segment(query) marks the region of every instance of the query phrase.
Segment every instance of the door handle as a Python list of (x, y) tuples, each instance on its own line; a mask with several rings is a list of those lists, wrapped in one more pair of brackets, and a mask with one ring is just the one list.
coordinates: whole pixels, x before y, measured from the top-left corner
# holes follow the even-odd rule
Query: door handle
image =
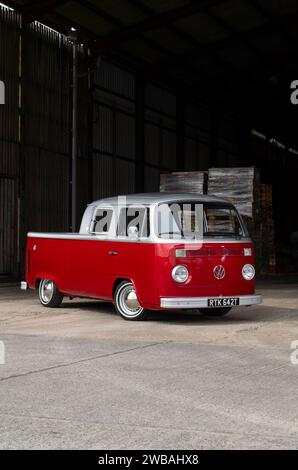
[(109, 251), (109, 255), (111, 256), (115, 256), (118, 255), (118, 252), (114, 251)]

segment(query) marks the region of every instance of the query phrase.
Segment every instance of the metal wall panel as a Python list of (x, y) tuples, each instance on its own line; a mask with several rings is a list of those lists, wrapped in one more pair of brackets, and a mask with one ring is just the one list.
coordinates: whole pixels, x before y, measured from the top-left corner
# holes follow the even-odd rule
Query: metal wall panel
[(115, 158), (106, 154), (94, 153), (93, 160), (93, 199), (96, 200), (105, 197), (133, 193), (135, 190), (135, 163)]
[(196, 170), (207, 170), (210, 166), (210, 147), (209, 149), (210, 142), (209, 131), (204, 130), (191, 125), (187, 122), (184, 127), (184, 144), (185, 166), (185, 170), (189, 171)]
[(116, 111), (115, 116), (115, 137), (116, 141), (115, 150), (117, 155), (130, 159), (135, 160), (135, 118), (127, 114), (123, 114), (122, 112)]
[(94, 83), (93, 132), (93, 200), (107, 196), (135, 192), (135, 164), (136, 152), (135, 148), (136, 138), (135, 130), (136, 126), (135, 119), (135, 78), (133, 74), (124, 69), (101, 59), (98, 65), (98, 69), (95, 75)]
[(195, 139), (191, 138), (189, 138), (185, 136), (184, 139), (184, 149), (185, 159), (184, 170), (187, 171), (193, 171), (198, 169), (198, 143)]
[(234, 120), (226, 116), (222, 116), (219, 120), (218, 135), (218, 155), (217, 162), (218, 166), (230, 167), (237, 166), (238, 156), (237, 128), (237, 122)]
[[(160, 167), (164, 171), (173, 171), (177, 168), (176, 133), (176, 98), (175, 94), (161, 87), (151, 83), (147, 83), (145, 87), (145, 160), (146, 164)], [(146, 183), (150, 191), (150, 181)], [(152, 181), (153, 189), (156, 187), (155, 183)]]
[(19, 138), (19, 51), (20, 18), (14, 11), (5, 10), (0, 7), (0, 78), (5, 84), (5, 105), (0, 105), (0, 141), (13, 142), (18, 142)]
[(19, 149), (18, 145), (19, 139), (19, 45), (20, 23), (19, 17), (15, 12), (8, 10), (3, 10), (0, 6), (0, 79), (4, 81), (5, 85), (5, 104), (0, 106), (0, 175), (13, 176), (18, 176), (19, 160)]
[(27, 147), (27, 151), (25, 161), (25, 166), (26, 178), (24, 192), (25, 220), (26, 231), (68, 231), (68, 196), (69, 190), (68, 186), (69, 176), (69, 161), (67, 156), (63, 156), (33, 147)]
[(28, 145), (43, 148), (59, 154), (70, 154), (70, 141), (69, 137), (71, 102), (70, 96), (71, 72), (71, 46), (67, 39), (35, 22), (26, 31), (23, 36), (22, 82), (23, 86), (22, 103), (23, 113), (27, 116), (23, 121), (23, 142)]
[(161, 158), (161, 154), (160, 131), (160, 126), (151, 122), (145, 122), (145, 133), (144, 140), (145, 138), (144, 150), (144, 154), (145, 162), (158, 166), (160, 166)]
[(149, 192), (154, 191), (152, 192), (157, 192), (159, 191), (160, 177), (160, 169), (147, 166), (145, 166), (145, 192)]
[(135, 116), (129, 111), (123, 111), (118, 109), (117, 102), (114, 102), (113, 106), (109, 106), (104, 103), (97, 102), (94, 105), (93, 139), (93, 148), (98, 151), (114, 155), (117, 157), (124, 157), (133, 160), (135, 159)]
[(99, 59), (97, 63), (96, 70), (94, 77), (94, 85), (101, 87), (113, 93), (133, 100), (135, 97), (135, 79), (134, 74), (121, 67), (118, 66), (104, 59)]
[(4, 140), (0, 140), (0, 176), (9, 176), (18, 177), (19, 173), (19, 144), (16, 142), (11, 142)]
[(168, 129), (162, 129), (162, 165), (164, 168), (168, 168), (172, 170), (176, 170), (176, 132), (172, 130)]
[(17, 253), (16, 248), (17, 226), (16, 220), (17, 216), (16, 180), (11, 178), (0, 178), (0, 280), (16, 275)]
[(145, 90), (145, 106), (160, 112), (161, 113), (174, 117), (176, 116), (176, 97), (174, 93), (162, 87), (152, 83), (147, 83)]
[(19, 159), (19, 51), (20, 17), (14, 12), (0, 8), (0, 79), (4, 81), (5, 87), (5, 104), (0, 106), (0, 280), (8, 280), (17, 276), (18, 260), (18, 246), (17, 242), (18, 220), (18, 201), (17, 197), (18, 193)]
[(23, 230), (65, 231), (69, 228), (69, 162), (71, 150), (70, 144), (71, 114), (71, 68), (72, 46), (64, 37), (38, 23), (34, 23), (23, 33), (22, 76), (22, 110), (24, 118), (22, 122), (22, 158), (24, 162), (24, 172), (23, 176), (24, 188), (22, 211), (25, 215)]
[(185, 122), (195, 128), (205, 130), (210, 130), (210, 110), (205, 106), (200, 106), (194, 103), (186, 102), (184, 111), (185, 115)]
[(98, 151), (106, 152), (112, 154), (114, 153), (114, 110), (98, 103), (95, 103), (94, 105), (93, 120), (93, 148)]

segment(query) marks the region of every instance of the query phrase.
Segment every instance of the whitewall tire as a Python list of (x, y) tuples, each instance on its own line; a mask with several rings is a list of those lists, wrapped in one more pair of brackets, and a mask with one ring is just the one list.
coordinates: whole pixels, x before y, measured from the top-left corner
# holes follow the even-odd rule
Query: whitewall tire
[(61, 294), (53, 280), (46, 279), (42, 279), (39, 284), (39, 299), (42, 305), (46, 307), (53, 308), (59, 307), (62, 302), (63, 298), (63, 294)]
[(139, 303), (134, 286), (131, 281), (122, 281), (117, 287), (115, 291), (114, 298), (114, 302), (116, 311), (126, 320), (132, 320), (136, 321), (145, 319), (148, 313)]

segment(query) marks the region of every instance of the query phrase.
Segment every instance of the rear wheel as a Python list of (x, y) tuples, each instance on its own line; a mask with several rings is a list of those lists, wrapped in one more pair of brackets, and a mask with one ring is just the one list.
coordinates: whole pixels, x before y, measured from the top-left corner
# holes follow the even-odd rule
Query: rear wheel
[(63, 298), (63, 294), (61, 294), (56, 285), (52, 280), (44, 279), (43, 278), (40, 282), (39, 287), (39, 298), (42, 305), (46, 307), (52, 308), (59, 307), (62, 302)]
[(229, 313), (232, 307), (219, 307), (217, 308), (203, 308), (198, 310), (205, 316), (216, 317), (218, 317), (223, 316)]
[(147, 316), (147, 312), (144, 308), (140, 306), (136, 293), (135, 289), (133, 285), (130, 281), (123, 281), (117, 286), (114, 297), (115, 307), (116, 311), (126, 320), (144, 320)]

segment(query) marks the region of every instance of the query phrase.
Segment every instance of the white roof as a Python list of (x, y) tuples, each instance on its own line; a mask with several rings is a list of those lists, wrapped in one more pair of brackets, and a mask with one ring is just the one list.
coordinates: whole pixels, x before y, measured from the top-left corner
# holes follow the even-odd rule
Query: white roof
[(113, 197), (106, 198), (92, 202), (89, 206), (95, 206), (103, 204), (108, 204), (113, 206), (122, 205), (123, 203), (120, 198), (126, 198), (126, 203), (132, 205), (138, 204), (147, 205), (162, 203), (180, 202), (187, 201), (195, 201), (199, 203), (213, 202), (214, 203), (222, 203), (231, 204), (227, 200), (213, 196), (199, 194), (193, 193), (176, 193), (164, 192), (160, 193), (156, 192), (157, 193), (145, 193), (124, 195)]

